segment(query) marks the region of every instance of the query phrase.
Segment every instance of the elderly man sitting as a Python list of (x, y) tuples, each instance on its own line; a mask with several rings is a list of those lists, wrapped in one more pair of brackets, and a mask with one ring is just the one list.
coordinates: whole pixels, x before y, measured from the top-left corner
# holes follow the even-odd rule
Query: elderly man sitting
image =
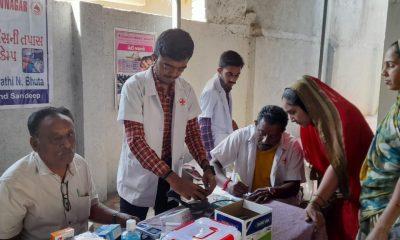
[(75, 131), (73, 117), (68, 109), (48, 107), (32, 113), (28, 120), (28, 127), (30, 135), (30, 143), (34, 151), (16, 162), (0, 177), (0, 239), (49, 239), (51, 232), (68, 227), (74, 228), (76, 233), (86, 232), (88, 225), (88, 219), (101, 223), (124, 223), (133, 216), (112, 210), (99, 203), (98, 198), (95, 192), (90, 172), (87, 164), (83, 158), (75, 153)]

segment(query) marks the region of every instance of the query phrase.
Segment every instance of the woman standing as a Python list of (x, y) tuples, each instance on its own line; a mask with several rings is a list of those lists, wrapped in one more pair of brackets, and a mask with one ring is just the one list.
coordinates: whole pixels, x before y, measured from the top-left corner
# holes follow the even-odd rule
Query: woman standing
[[(376, 240), (385, 239), (400, 239), (400, 222), (399, 218), (400, 212), (400, 183), (399, 179), (400, 173), (400, 131), (399, 127), (400, 121), (400, 115), (399, 111), (400, 105), (400, 95), (398, 95), (396, 101), (379, 126), (361, 170), (360, 175), (362, 189), (360, 199), (361, 207), (360, 228), (357, 239), (372, 239)], [(399, 41), (395, 41), (385, 54), (382, 77), (389, 89), (398, 92), (400, 89), (400, 56)]]
[[(318, 225), (326, 222), (327, 233), (330, 240), (352, 240), (356, 237), (358, 226), (358, 218), (360, 185), (358, 173), (368, 150), (373, 134), (363, 116), (357, 108), (334, 90), (319, 80), (309, 76), (305, 76), (290, 88), (286, 88), (283, 95), (283, 107), (288, 114), (291, 120), (301, 126), (300, 135), (306, 160), (310, 162), (322, 178), (316, 194), (313, 197), (306, 209), (307, 217)], [(325, 218), (321, 211), (324, 208)]]

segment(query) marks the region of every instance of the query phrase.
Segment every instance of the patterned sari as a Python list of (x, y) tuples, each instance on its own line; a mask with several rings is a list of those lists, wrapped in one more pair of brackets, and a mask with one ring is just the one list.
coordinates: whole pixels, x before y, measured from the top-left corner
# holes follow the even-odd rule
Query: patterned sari
[[(374, 225), (379, 216), (384, 210), (388, 204), (394, 191), (397, 182), (400, 176), (400, 131), (399, 127), (400, 121), (400, 93), (395, 103), (382, 121), (379, 126), (361, 170), (360, 175), (362, 190), (360, 198), (361, 208), (360, 231), (367, 235), (370, 227)], [(395, 224), (399, 226), (399, 218)]]
[(331, 164), (339, 180), (339, 190), (344, 195), (344, 199), (333, 203), (326, 219), (326, 226), (329, 239), (352, 240), (356, 237), (358, 226), (358, 218), (360, 185), (358, 173), (364, 160), (371, 142), (373, 134), (365, 119), (357, 108), (343, 97), (327, 85), (315, 78), (308, 76), (304, 76), (303, 79), (298, 81), (295, 85), (291, 87), (297, 94), (304, 104), (311, 119), (313, 124), (306, 127), (301, 127), (300, 134), (303, 147), (306, 158), (322, 176)]

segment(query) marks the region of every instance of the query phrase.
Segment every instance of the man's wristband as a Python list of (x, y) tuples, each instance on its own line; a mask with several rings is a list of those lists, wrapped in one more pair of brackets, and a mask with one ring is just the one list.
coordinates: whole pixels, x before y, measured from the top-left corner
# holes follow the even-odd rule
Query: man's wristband
[(226, 191), (225, 190), (227, 189), (229, 182), (233, 181), (230, 179), (232, 178), (229, 178), (224, 182), (222, 190)]
[(163, 180), (167, 180), (165, 179), (167, 178), (174, 172), (171, 170), (169, 170), (165, 175), (161, 177)]
[(117, 216), (118, 212), (113, 212), (112, 217), (112, 224), (116, 224), (117, 222)]
[(216, 174), (213, 166), (209, 165), (207, 165), (207, 166), (203, 168), (203, 172), (206, 172), (207, 170), (211, 170), (212, 173), (215, 177)]
[(204, 168), (206, 167), (204, 167), (205, 163), (207, 165), (209, 165), (209, 161), (206, 159), (204, 159), (200, 161), (200, 164), (199, 164), (202, 169), (205, 170)]

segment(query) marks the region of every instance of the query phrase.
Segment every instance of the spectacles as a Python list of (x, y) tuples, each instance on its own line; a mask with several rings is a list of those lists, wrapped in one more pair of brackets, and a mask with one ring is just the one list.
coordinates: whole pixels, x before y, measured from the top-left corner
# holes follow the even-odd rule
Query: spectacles
[(68, 181), (66, 182), (62, 182), (60, 188), (62, 196), (63, 204), (65, 211), (67, 211), (67, 212), (71, 210), (71, 206), (69, 198), (68, 187)]

